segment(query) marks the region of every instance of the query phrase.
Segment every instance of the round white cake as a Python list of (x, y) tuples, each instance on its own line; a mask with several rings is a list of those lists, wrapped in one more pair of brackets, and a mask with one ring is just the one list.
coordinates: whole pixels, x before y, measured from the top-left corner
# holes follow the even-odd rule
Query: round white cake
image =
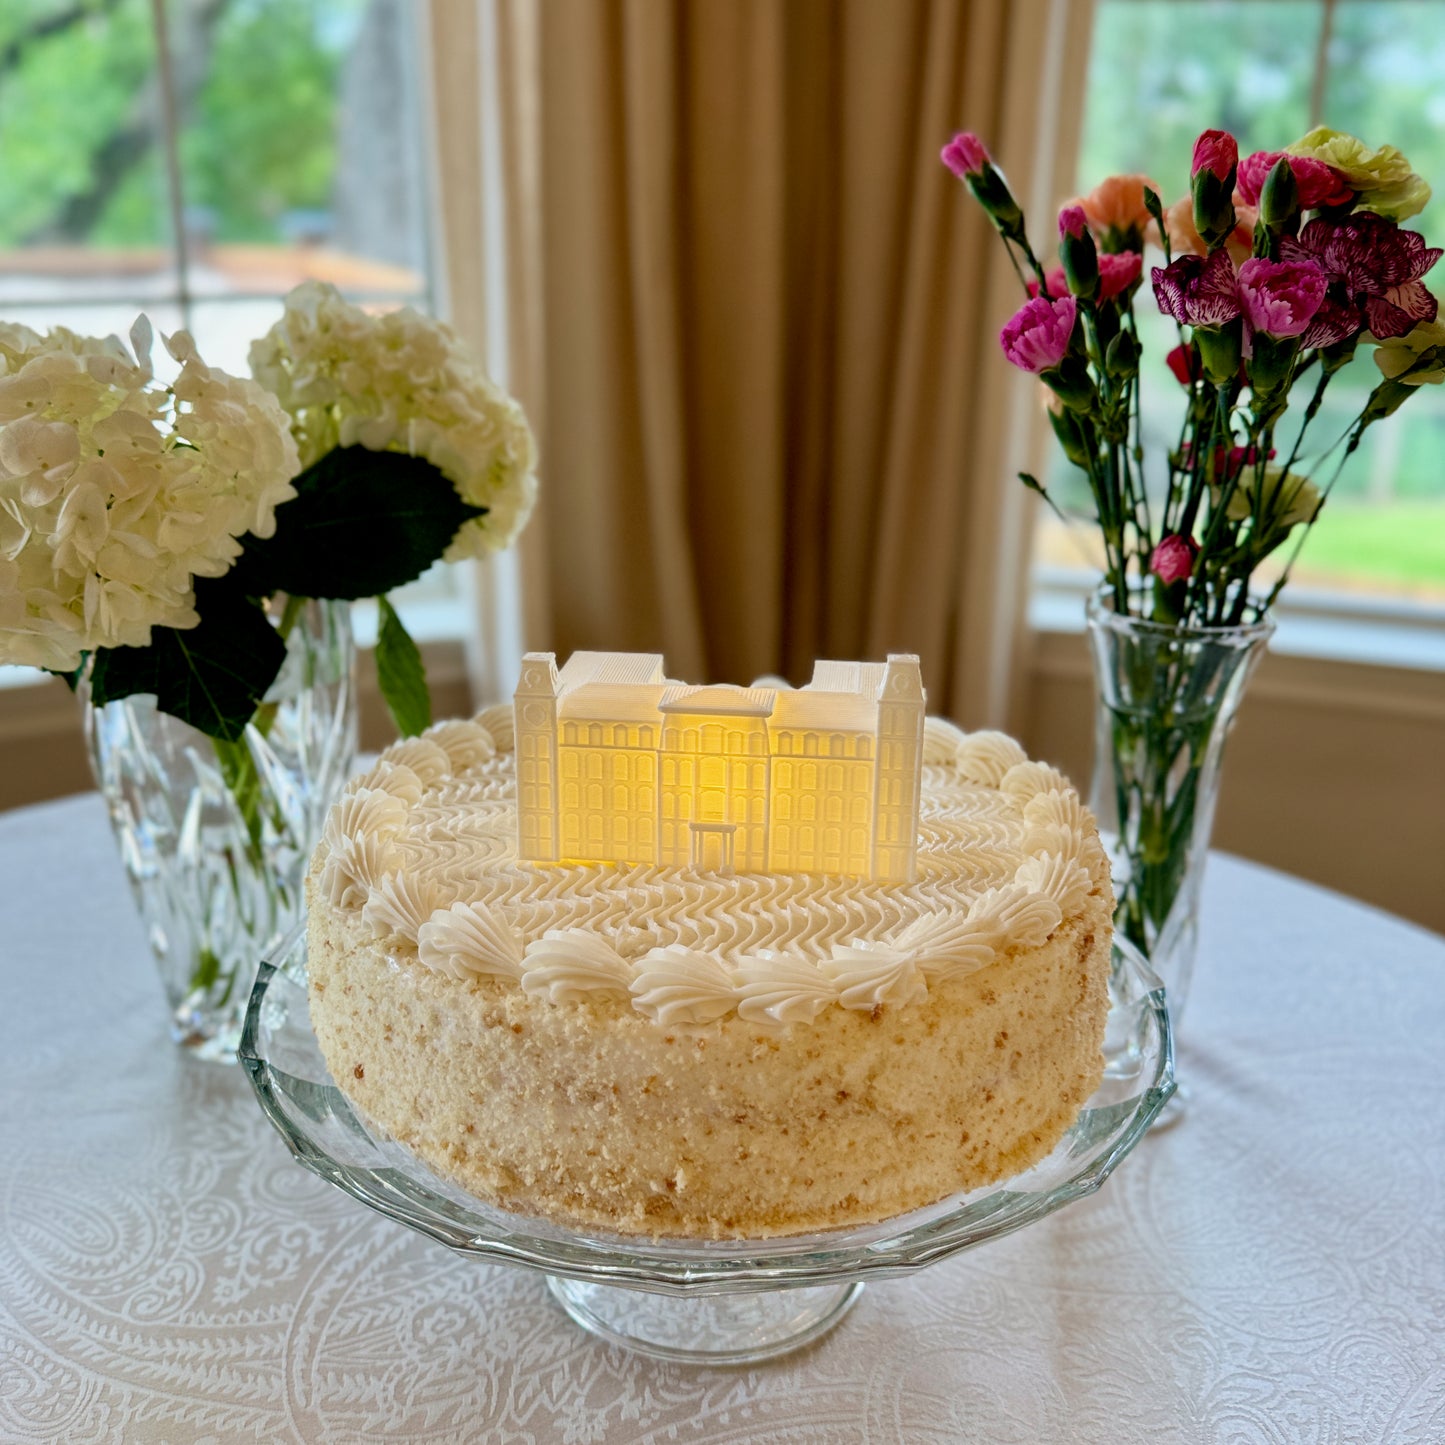
[(334, 1078), (361, 1113), (471, 1194), (508, 1210), (590, 1230), (655, 1236), (756, 1238), (870, 1224), (1016, 1174), (1049, 1153), (1100, 1081), (1111, 940), (1109, 870), (1093, 821), (1066, 780), (999, 733), (967, 734), (932, 718), (926, 723), (916, 878), (906, 883), (810, 874), (730, 874), (675, 867), (529, 863), (518, 858), (511, 708), (499, 707), (391, 747), (334, 808), (308, 878), (312, 1024)]

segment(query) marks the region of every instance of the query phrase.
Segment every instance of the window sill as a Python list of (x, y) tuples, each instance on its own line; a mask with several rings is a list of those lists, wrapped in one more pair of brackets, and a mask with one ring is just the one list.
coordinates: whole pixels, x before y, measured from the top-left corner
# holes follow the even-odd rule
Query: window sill
[[(1269, 646), (1274, 654), (1314, 660), (1426, 672), (1445, 671), (1445, 606), (1414, 604), (1297, 589), (1275, 608), (1277, 631)], [(1098, 577), (1086, 568), (1036, 567), (1028, 614), (1031, 628), (1040, 633), (1082, 633), (1084, 625), (1084, 604)]]
[[(469, 627), (468, 604), (458, 597), (420, 601), (402, 601), (397, 608), (409, 633), (418, 644), (462, 641)], [(352, 623), (358, 649), (364, 650), (374, 647), (378, 628), (376, 603), (370, 599), (354, 603), (352, 607)], [(42, 686), (53, 680), (49, 674), (32, 667), (0, 665), (0, 692)]]

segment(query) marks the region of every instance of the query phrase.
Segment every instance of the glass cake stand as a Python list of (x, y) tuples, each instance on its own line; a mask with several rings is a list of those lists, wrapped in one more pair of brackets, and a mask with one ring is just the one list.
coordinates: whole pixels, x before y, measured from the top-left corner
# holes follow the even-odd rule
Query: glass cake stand
[(786, 1353), (820, 1337), (839, 1322), (867, 1280), (907, 1275), (974, 1245), (1021, 1228), (1096, 1190), (1139, 1141), (1174, 1090), (1172, 1041), (1162, 985), (1128, 944), (1115, 944), (1103, 1080), (1070, 1130), (1044, 1161), (1014, 1178), (866, 1228), (756, 1241), (655, 1240), (581, 1232), (495, 1209), (434, 1174), (403, 1147), (360, 1118), (329, 1076), (309, 1022), (303, 929), (298, 928), (259, 968), (238, 1053), (263, 1109), (300, 1163), (360, 1202), (466, 1256), (540, 1270), (570, 1318), (592, 1333), (652, 1356), (695, 1363), (744, 1364)]

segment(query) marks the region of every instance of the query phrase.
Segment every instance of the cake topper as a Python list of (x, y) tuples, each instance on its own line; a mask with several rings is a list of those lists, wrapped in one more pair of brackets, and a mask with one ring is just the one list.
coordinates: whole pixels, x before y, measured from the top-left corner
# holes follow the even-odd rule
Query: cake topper
[(810, 684), (690, 685), (667, 679), (660, 654), (575, 652), (559, 673), (552, 653), (527, 653), (515, 695), (519, 856), (538, 863), (604, 863), (690, 867), (706, 871), (835, 873), (882, 881), (913, 880), (920, 801), (925, 696), (916, 655), (890, 655), (886, 663), (818, 661)]

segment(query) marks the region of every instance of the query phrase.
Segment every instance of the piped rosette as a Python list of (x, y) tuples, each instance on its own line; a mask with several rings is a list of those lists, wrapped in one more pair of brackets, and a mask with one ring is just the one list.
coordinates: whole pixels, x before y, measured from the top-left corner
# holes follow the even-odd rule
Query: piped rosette
[(926, 720), (923, 739), (925, 778), (915, 882), (904, 884), (810, 874), (725, 874), (633, 864), (533, 865), (517, 858), (512, 709), (501, 704), (395, 745), (350, 785), (330, 814), (314, 867), (313, 884), (332, 907), (353, 913), (395, 958), (470, 987), (514, 988), (553, 1007), (609, 1002), (671, 1029), (707, 1026), (732, 1016), (763, 1033), (807, 1027), (832, 1007), (862, 1012), (916, 1007), (952, 981), (980, 972), (1013, 950), (1037, 948), (1108, 889), (1107, 862), (1092, 818), (1067, 779), (999, 732), (966, 733), (940, 718)]

